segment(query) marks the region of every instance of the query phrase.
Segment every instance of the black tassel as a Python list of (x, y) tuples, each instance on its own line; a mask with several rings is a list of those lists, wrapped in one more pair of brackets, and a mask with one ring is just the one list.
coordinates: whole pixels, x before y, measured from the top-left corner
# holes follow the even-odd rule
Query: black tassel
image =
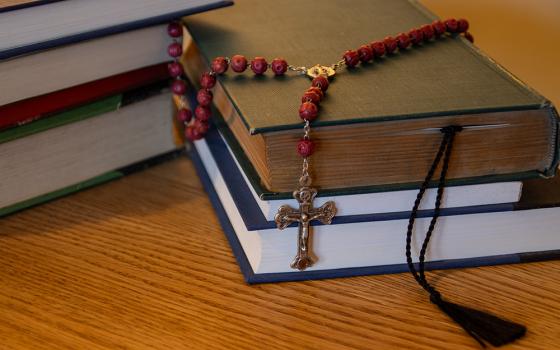
[[(498, 318), (497, 316), (443, 300), (440, 293), (427, 281), (425, 274), (425, 256), (431, 236), (435, 228), (440, 213), (440, 209), (453, 141), (456, 133), (463, 129), (459, 126), (451, 126), (440, 129), (444, 135), (435, 159), (419, 191), (409, 219), (406, 241), (406, 253), (408, 268), (415, 279), (430, 295), (430, 300), (459, 325), (483, 347), (486, 347), (485, 341), (495, 346), (505, 345), (523, 336), (526, 332), (526, 328), (522, 325)], [(439, 164), (442, 157), (444, 158), (437, 191), (434, 213), (420, 251), (418, 272), (414, 266), (411, 255), (411, 243), (413, 227), (422, 198)]]
[(440, 296), (433, 296), (429, 299), (441, 309), (445, 313), (458, 324), (483, 347), (485, 347), (485, 341), (496, 347), (510, 343), (523, 336), (526, 332), (526, 327), (522, 325), (502, 319), (491, 314), (463, 306), (450, 302), (442, 300)]

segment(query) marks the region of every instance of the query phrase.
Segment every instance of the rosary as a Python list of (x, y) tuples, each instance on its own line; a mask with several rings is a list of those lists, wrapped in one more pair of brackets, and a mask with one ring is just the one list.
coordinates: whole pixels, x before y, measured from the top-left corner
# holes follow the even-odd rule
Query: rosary
[[(313, 207), (313, 201), (317, 194), (317, 190), (311, 187), (312, 180), (309, 174), (309, 157), (314, 153), (315, 145), (310, 136), (312, 122), (318, 117), (320, 104), (329, 87), (329, 80), (333, 78), (338, 70), (345, 66), (350, 69), (356, 67), (360, 62), (365, 63), (371, 62), (376, 58), (387, 57), (399, 50), (404, 50), (441, 37), (446, 34), (455, 35), (463, 33), (468, 40), (473, 41), (473, 37), (467, 32), (469, 25), (465, 19), (449, 19), (443, 22), (438, 20), (411, 30), (407, 33), (400, 33), (394, 38), (389, 36), (382, 40), (361, 46), (356, 50), (349, 50), (344, 53), (341, 60), (329, 66), (317, 65), (310, 68), (289, 65), (283, 58), (274, 58), (270, 64), (262, 57), (255, 57), (250, 63), (251, 70), (257, 75), (262, 75), (270, 68), (275, 75), (280, 76), (290, 71), (311, 78), (311, 86), (302, 95), (299, 115), (303, 122), (303, 135), (297, 144), (297, 152), (303, 158), (302, 173), (299, 179), (299, 188), (292, 193), (299, 204), (299, 210), (283, 204), (275, 215), (275, 223), (281, 231), (294, 222), (298, 222), (297, 254), (291, 264), (293, 269), (304, 270), (313, 265), (314, 261), (309, 248), (310, 221), (317, 220), (324, 224), (330, 224), (337, 211), (334, 202), (330, 201), (318, 208)], [(168, 28), (168, 33), (175, 41), (168, 47), (168, 54), (176, 60), (169, 65), (169, 74), (175, 79), (172, 84), (172, 92), (181, 97), (181, 105), (177, 115), (179, 120), (185, 125), (185, 137), (192, 141), (202, 138), (208, 130), (208, 123), (211, 113), (209, 107), (213, 98), (211, 90), (216, 83), (216, 76), (224, 74), (230, 66), (235, 73), (243, 73), (250, 64), (243, 55), (235, 55), (231, 57), (217, 57), (212, 61), (210, 71), (204, 73), (199, 80), (201, 88), (196, 95), (198, 105), (194, 111), (194, 117), (185, 99), (186, 83), (181, 78), (184, 70), (178, 60), (182, 53), (182, 47), (176, 39), (182, 36), (182, 26), (177, 23), (171, 23)]]
[[(336, 72), (344, 66), (349, 69), (353, 69), (360, 63), (368, 63), (378, 58), (389, 57), (398, 51), (402, 51), (445, 36), (453, 37), (461, 34), (472, 43), (474, 37), (468, 32), (469, 24), (465, 19), (448, 19), (444, 21), (437, 20), (393, 37), (389, 36), (384, 39), (360, 46), (357, 50), (349, 50), (344, 53), (341, 60), (328, 66), (318, 64), (310, 68), (290, 65), (282, 58), (275, 58), (269, 64), (264, 57), (255, 57), (250, 63), (243, 55), (235, 55), (231, 57), (215, 57), (211, 63), (210, 71), (204, 72), (200, 78), (201, 88), (196, 95), (197, 105), (193, 113), (189, 108), (185, 94), (187, 87), (182, 77), (184, 70), (178, 59), (182, 54), (182, 47), (179, 41), (182, 35), (182, 26), (176, 22), (169, 24), (168, 33), (173, 39), (173, 43), (168, 46), (168, 54), (175, 60), (168, 66), (170, 76), (174, 79), (170, 89), (181, 100), (177, 117), (185, 127), (185, 135), (188, 140), (193, 141), (203, 138), (209, 129), (210, 107), (213, 98), (212, 89), (216, 83), (216, 77), (225, 73), (230, 66), (235, 73), (243, 73), (249, 66), (255, 75), (262, 75), (270, 68), (275, 75), (280, 76), (290, 71), (311, 78), (311, 86), (303, 93), (298, 113), (303, 123), (303, 135), (297, 144), (296, 150), (303, 160), (298, 189), (293, 192), (293, 196), (300, 205), (297, 210), (287, 205), (281, 206), (275, 216), (275, 223), (281, 231), (293, 223), (298, 222), (297, 253), (290, 267), (301, 271), (313, 265), (314, 261), (309, 246), (310, 222), (316, 220), (324, 224), (330, 224), (337, 211), (334, 201), (328, 201), (317, 209), (312, 206), (318, 190), (312, 187), (312, 180), (309, 174), (309, 157), (314, 153), (315, 145), (311, 138), (311, 123), (318, 117), (320, 103), (323, 99)], [(409, 270), (416, 281), (430, 296), (430, 301), (457, 323), (484, 348), (487, 341), (494, 346), (507, 344), (523, 336), (527, 330), (524, 326), (495, 316), (491, 314), (453, 303), (443, 299), (440, 292), (427, 281), (425, 274), (425, 257), (430, 239), (439, 215), (452, 146), (455, 135), (462, 130), (461, 126), (451, 125), (440, 130), (443, 136), (438, 152), (420, 189), (410, 215), (406, 238), (406, 259)], [(436, 170), (442, 160), (434, 213), (420, 251), (418, 268), (414, 265), (411, 255), (411, 239), (418, 208), (425, 192)]]

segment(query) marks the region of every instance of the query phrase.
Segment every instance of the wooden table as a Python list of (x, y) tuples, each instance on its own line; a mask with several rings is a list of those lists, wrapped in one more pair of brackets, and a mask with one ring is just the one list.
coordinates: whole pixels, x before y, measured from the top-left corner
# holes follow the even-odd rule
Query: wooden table
[[(0, 220), (0, 349), (361, 349), (478, 349), (477, 344), (434, 307), (408, 274), (248, 286), (244, 282), (212, 209), (188, 159), (179, 159), (117, 181)], [(433, 272), (431, 277), (449, 299), (490, 311), (528, 326), (528, 335), (508, 349), (547, 349), (560, 347), (560, 299), (560, 261), (520, 265)], [(480, 0), (460, 4), (475, 24), (482, 14), (472, 10), (487, 5)], [(443, 16), (463, 14), (449, 9), (445, 1), (424, 1)], [(484, 26), (480, 29), (472, 29), (482, 44), (487, 32)], [(533, 30), (520, 27), (519, 31)]]

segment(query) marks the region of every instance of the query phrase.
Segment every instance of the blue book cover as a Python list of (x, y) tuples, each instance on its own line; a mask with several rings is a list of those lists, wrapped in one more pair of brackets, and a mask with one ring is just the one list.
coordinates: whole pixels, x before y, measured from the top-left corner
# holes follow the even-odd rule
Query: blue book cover
[[(193, 147), (190, 153), (198, 174), (204, 187), (207, 192), (243, 275), (247, 283), (260, 283), (346, 277), (377, 274), (398, 273), (408, 271), (403, 254), (403, 263), (399, 264), (297, 272), (267, 273), (254, 273), (232, 225), (197, 152)], [(246, 223), (269, 229), (270, 224), (264, 218), (258, 207), (249, 192), (243, 179), (236, 177), (241, 175), (232, 160), (226, 159), (231, 156), (227, 150), (211, 147), (212, 153), (220, 167), (221, 174), (228, 174), (227, 185), (240, 213)], [(537, 261), (556, 259), (560, 258), (560, 250), (545, 251), (480, 257), (475, 258), (434, 261), (426, 263), (426, 269), (441, 269), (473, 267), (502, 264), (508, 264)], [(484, 208), (454, 208), (447, 211), (446, 215), (459, 215), (464, 213), (530, 209), (554, 206), (558, 206), (558, 195), (550, 196), (537, 203), (533, 197), (516, 204), (484, 206)], [(346, 218), (350, 223), (360, 219), (368, 221), (375, 220), (390, 220), (408, 217), (408, 213), (391, 213), (387, 214), (375, 214), (367, 218)], [(225, 146), (216, 130), (210, 131), (207, 140), (208, 144)], [(542, 194), (559, 193), (542, 187), (543, 182), (537, 181), (533, 184), (529, 183), (527, 187), (542, 188)], [(548, 181), (547, 185), (558, 189), (558, 180), (553, 183)], [(429, 216), (431, 211), (426, 211), (422, 215)], [(539, 191), (528, 191), (532, 194)]]

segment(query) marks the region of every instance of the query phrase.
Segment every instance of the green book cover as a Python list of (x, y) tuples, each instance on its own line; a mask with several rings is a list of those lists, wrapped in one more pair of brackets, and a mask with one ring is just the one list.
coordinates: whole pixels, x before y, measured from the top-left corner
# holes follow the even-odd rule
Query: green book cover
[[(328, 97), (321, 104), (321, 116), (313, 123), (314, 127), (329, 125), (393, 120), (509, 110), (552, 108), (547, 100), (522, 83), (463, 38), (443, 38), (365, 65), (359, 65), (354, 69), (340, 69), (329, 88)], [(433, 21), (435, 17), (413, 0), (343, 0), (321, 1), (282, 0), (273, 4), (257, 0), (241, 0), (233, 7), (185, 18), (185, 25), (203, 56), (208, 61), (217, 56), (245, 55), (249, 59), (256, 56), (285, 58), (290, 65), (311, 67), (317, 64), (330, 65), (340, 60), (344, 51), (394, 35)], [(230, 71), (219, 79), (221, 84), (251, 133), (255, 133), (302, 128), (298, 112), (301, 95), (309, 85), (309, 78), (293, 74), (277, 77), (271, 75), (236, 74)]]
[[(554, 175), (558, 164), (558, 115), (550, 102), (520, 81), (462, 37), (445, 37), (366, 64), (359, 64), (355, 69), (341, 69), (335, 76), (323, 101), (319, 118), (312, 123), (313, 131), (325, 126), (394, 121), (515, 111), (540, 112), (550, 121), (550, 143), (545, 157), (546, 165), (534, 170), (525, 169), (511, 172), (453, 179), (448, 183), (458, 185), (473, 183), (518, 180), (530, 177)], [(284, 57), (290, 65), (311, 67), (317, 64), (330, 65), (340, 60), (344, 51), (400, 33), (433, 21), (435, 17), (414, 0), (357, 0), (350, 2), (342, 0), (320, 1), (281, 0), (273, 6), (266, 2), (255, 0), (239, 0), (234, 7), (184, 18), (184, 23), (207, 65), (214, 57), (241, 54), (247, 57), (264, 56), (269, 60), (275, 57)], [(244, 75), (230, 71), (219, 77), (219, 83), (250, 134), (272, 134), (278, 131), (301, 129), (302, 125), (298, 112), (302, 94), (309, 86), (309, 78), (291, 73), (278, 77), (269, 72), (262, 76), (256, 76), (248, 69)], [(227, 127), (218, 125), (258, 194), (263, 198), (276, 198), (289, 195), (268, 190), (261, 182), (255, 169)], [(418, 187), (417, 182), (401, 183), (368, 186), (322, 189), (321, 194), (344, 194), (394, 190)], [(218, 113), (214, 112), (216, 119), (220, 119)]]

